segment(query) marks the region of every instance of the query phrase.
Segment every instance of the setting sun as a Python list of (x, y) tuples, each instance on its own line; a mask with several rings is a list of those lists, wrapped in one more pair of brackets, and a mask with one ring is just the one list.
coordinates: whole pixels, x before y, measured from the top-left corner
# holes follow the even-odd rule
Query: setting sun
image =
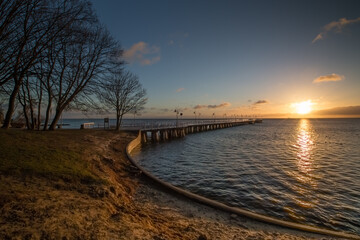
[(297, 103), (293, 103), (292, 105), (295, 109), (296, 113), (301, 114), (307, 114), (311, 112), (313, 103), (312, 104), (311, 100), (306, 100), (308, 101), (305, 101)]

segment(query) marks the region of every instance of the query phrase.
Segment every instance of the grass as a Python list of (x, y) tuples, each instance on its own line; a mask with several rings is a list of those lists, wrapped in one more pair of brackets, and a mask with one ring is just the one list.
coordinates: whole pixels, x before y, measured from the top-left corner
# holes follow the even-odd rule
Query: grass
[(58, 179), (58, 178), (69, 181), (79, 181), (88, 183), (102, 181), (98, 177), (93, 174), (88, 164), (84, 159), (82, 154), (88, 146), (82, 143), (81, 139), (84, 135), (84, 132), (79, 130), (43, 132), (20, 130), (6, 130), (0, 129), (0, 173), (7, 175), (11, 175), (23, 177), (30, 176), (34, 176)]

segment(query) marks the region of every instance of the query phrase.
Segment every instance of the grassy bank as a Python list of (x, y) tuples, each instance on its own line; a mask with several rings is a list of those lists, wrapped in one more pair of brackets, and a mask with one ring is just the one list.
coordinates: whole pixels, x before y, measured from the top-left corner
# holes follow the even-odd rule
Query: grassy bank
[(44, 132), (17, 130), (0, 130), (0, 150), (1, 154), (0, 165), (0, 172), (5, 175), (9, 175), (21, 177), (35, 176), (58, 179), (58, 178), (69, 181), (96, 182), (101, 182), (100, 178), (92, 173), (88, 163), (81, 154), (88, 149), (88, 144), (83, 142), (84, 132), (68, 130), (70, 131)]

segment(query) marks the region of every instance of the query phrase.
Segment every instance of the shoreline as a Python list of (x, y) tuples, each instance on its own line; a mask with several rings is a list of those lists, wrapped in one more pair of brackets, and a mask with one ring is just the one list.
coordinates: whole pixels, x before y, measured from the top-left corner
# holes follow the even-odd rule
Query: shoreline
[[(145, 176), (131, 164), (126, 155), (125, 148), (137, 135), (132, 132), (119, 132), (96, 130), (62, 130), (60, 131), (40, 133), (26, 131), (12, 132), (0, 131), (0, 136), (22, 134), (19, 141), (25, 143), (32, 136), (46, 138), (39, 143), (35, 141), (35, 145), (44, 144), (48, 145), (55, 135), (57, 139), (64, 139), (64, 144), (57, 140), (54, 148), (57, 152), (61, 147), (68, 151), (73, 149), (75, 144), (80, 144), (76, 151), (81, 151), (82, 158), (88, 165), (93, 175), (103, 181), (95, 183), (79, 181), (71, 176), (58, 178), (27, 173), (21, 170), (19, 176), (11, 175), (0, 172), (0, 239), (72, 239), (76, 238), (87, 239), (236, 239), (338, 239), (338, 238), (293, 230), (260, 222), (244, 217), (215, 209), (190, 200), (166, 189)], [(18, 151), (22, 156), (27, 152), (19, 146), (14, 146)], [(37, 154), (31, 151), (30, 154)]]
[(352, 239), (360, 239), (360, 236), (354, 235), (349, 233), (325, 229), (312, 226), (287, 221), (274, 218), (264, 215), (255, 213), (247, 210), (241, 209), (237, 207), (231, 207), (227, 205), (211, 199), (198, 195), (183, 189), (175, 186), (158, 178), (138, 164), (131, 156), (131, 153), (133, 149), (142, 144), (141, 141), (141, 131), (139, 131), (137, 138), (131, 141), (126, 148), (126, 153), (128, 158), (134, 166), (135, 166), (144, 174), (153, 181), (161, 185), (165, 188), (191, 200), (192, 200), (219, 210), (242, 216), (259, 221), (277, 226), (284, 227), (291, 229), (298, 230), (311, 233), (319, 234), (336, 237)]

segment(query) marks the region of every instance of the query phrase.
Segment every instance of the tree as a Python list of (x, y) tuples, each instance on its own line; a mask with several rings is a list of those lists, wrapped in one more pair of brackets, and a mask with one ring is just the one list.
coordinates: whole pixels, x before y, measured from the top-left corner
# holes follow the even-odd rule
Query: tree
[(18, 36), (16, 33), (18, 28), (20, 27), (19, 15), (25, 10), (26, 5), (26, 1), (18, 0), (4, 0), (0, 2), (0, 57), (0, 86), (5, 84), (12, 79), (12, 72), (10, 67), (13, 63), (15, 53), (14, 49), (14, 45), (19, 41)]
[(52, 81), (55, 81), (51, 91), (54, 96), (55, 110), (55, 115), (49, 129), (54, 130), (59, 119), (64, 110), (72, 107), (71, 103), (75, 101), (79, 102), (80, 99), (86, 101), (88, 93), (90, 95), (91, 84), (96, 82), (98, 77), (100, 77), (107, 69), (110, 54), (112, 53), (117, 46), (107, 31), (101, 26), (94, 27), (92, 26), (83, 27), (78, 30), (80, 30), (79, 34), (74, 34), (74, 30), (70, 30), (70, 36), (62, 43), (62, 47), (60, 51), (60, 56), (55, 60), (57, 61), (54, 74)]
[(127, 71), (119, 70), (114, 72), (103, 82), (99, 83), (97, 93), (99, 100), (103, 104), (105, 109), (116, 112), (116, 130), (120, 130), (121, 123), (124, 115), (132, 111), (137, 111), (141, 110), (147, 101), (146, 94), (146, 90), (142, 86), (139, 81), (137, 76)]
[[(1, 22), (0, 27), (0, 38), (1, 44), (0, 55), (1, 59), (0, 68), (0, 86), (4, 84), (10, 85), (12, 89), (9, 95), (8, 108), (5, 118), (3, 128), (9, 128), (11, 119), (15, 109), (15, 103), (25, 77), (29, 75), (29, 72), (39, 60), (50, 42), (60, 36), (63, 31), (75, 22), (80, 22), (87, 21), (88, 16), (92, 17), (90, 5), (88, 1), (60, 0), (41, 0), (15, 1), (12, 6), (11, 1), (6, 0), (0, 2), (0, 11), (11, 20)], [(16, 14), (12, 14), (15, 10)]]

